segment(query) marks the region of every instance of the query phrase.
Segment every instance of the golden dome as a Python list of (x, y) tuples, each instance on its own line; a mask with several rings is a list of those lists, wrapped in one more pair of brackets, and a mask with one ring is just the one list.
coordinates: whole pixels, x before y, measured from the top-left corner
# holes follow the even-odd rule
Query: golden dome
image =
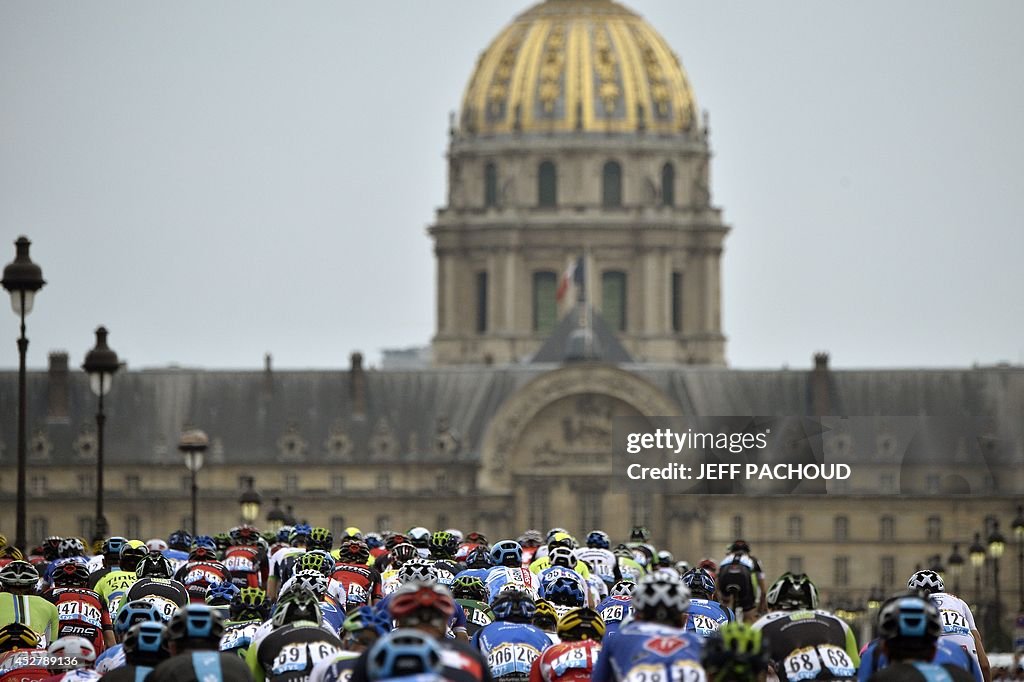
[(680, 133), (689, 130), (696, 117), (696, 105), (688, 80), (677, 58), (661, 36), (640, 16), (611, 0), (546, 0), (518, 16), (482, 53), (465, 92), (462, 107), (462, 131), (470, 133), (552, 132), (556, 131)]

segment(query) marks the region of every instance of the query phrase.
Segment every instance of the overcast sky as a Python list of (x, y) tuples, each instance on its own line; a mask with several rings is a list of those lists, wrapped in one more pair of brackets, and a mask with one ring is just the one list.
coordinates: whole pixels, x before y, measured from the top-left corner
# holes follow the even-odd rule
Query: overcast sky
[[(49, 350), (65, 349), (79, 366), (100, 323), (110, 328), (110, 345), (134, 368), (176, 364), (214, 368), (258, 368), (268, 350), (278, 368), (343, 368), (352, 350), (363, 350), (376, 365), (380, 349), (427, 344), (434, 330), (434, 264), (426, 228), (444, 199), (448, 113), (456, 109), (478, 54), (529, 1), (461, 0), (345, 2), (180, 1), (60, 2), (0, 1), (0, 266), (13, 259), (15, 237), (26, 234), (47, 281), (28, 320), (30, 367), (44, 367)], [(1024, 116), (1024, 2), (1006, 1), (734, 1), (634, 0), (629, 4), (655, 26), (679, 55), (712, 125), (712, 196), (732, 227), (724, 257), (724, 324), (729, 362), (736, 367), (806, 367), (816, 350), (829, 350), (836, 367), (962, 366), (1024, 360), (1024, 137), (1019, 130)], [(0, 367), (17, 367), (17, 318), (0, 313)]]

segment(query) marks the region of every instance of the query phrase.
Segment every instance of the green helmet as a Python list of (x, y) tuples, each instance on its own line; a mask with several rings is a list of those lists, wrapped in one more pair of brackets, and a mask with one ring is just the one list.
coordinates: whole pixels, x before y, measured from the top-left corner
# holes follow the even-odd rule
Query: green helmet
[(452, 558), (458, 547), (458, 539), (451, 533), (447, 531), (436, 531), (430, 536), (429, 547), (431, 554), (436, 558), (443, 559)]
[(751, 682), (757, 680), (760, 673), (767, 669), (768, 658), (763, 646), (762, 633), (749, 625), (737, 622), (731, 622), (724, 625), (706, 640), (701, 662), (707, 673), (709, 682), (722, 682), (726, 681)]
[(456, 579), (451, 587), (453, 595), (456, 599), (468, 599), (483, 602), (487, 602), (488, 592), (483, 582), (480, 578), (473, 576), (461, 576)]
[(324, 527), (313, 527), (310, 532), (309, 546), (313, 549), (322, 549), (327, 551), (331, 551), (333, 547), (333, 535), (330, 530)]

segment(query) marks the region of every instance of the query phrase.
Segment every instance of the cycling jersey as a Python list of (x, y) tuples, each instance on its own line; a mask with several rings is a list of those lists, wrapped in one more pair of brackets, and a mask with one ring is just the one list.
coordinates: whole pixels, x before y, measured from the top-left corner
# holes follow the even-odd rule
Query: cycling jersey
[[(545, 556), (535, 560), (529, 565), (529, 569), (532, 573), (537, 574), (552, 566), (550, 557)], [(585, 578), (590, 577), (590, 570), (584, 562), (577, 559), (576, 564), (571, 568)]]
[(311, 671), (308, 682), (348, 682), (360, 653), (351, 651), (341, 651), (332, 658), (326, 658), (316, 663)]
[(972, 633), (977, 630), (974, 617), (970, 608), (963, 600), (952, 594), (941, 592), (931, 594), (929, 598), (939, 610), (943, 631), (940, 639), (957, 644), (970, 654), (974, 661), (980, 666), (976, 642)]
[(263, 621), (258, 619), (229, 622), (225, 624), (225, 629), (220, 641), (219, 649), (224, 652), (234, 652), (243, 658), (252, 641), (253, 636)]
[(910, 663), (901, 662), (889, 666), (873, 674), (869, 679), (873, 681), (884, 682), (971, 682), (972, 676), (962, 669), (950, 664), (939, 664), (918, 662)]
[(160, 611), (166, 623), (178, 608), (185, 606), (189, 603), (189, 594), (184, 585), (174, 580), (161, 578), (142, 578), (132, 585), (125, 597), (126, 602), (141, 600), (151, 603)]
[(57, 607), (59, 622), (58, 637), (71, 636), (79, 636), (88, 639), (93, 645), (98, 655), (105, 649), (104, 632), (112, 630), (111, 618), (105, 602), (95, 591), (85, 588), (70, 587), (66, 588), (55, 588), (42, 595)]
[[(947, 638), (940, 638), (936, 644), (936, 653), (930, 662), (938, 664), (951, 664), (970, 672), (974, 678), (975, 682), (983, 682), (983, 677), (980, 667), (975, 659), (964, 649)], [(863, 649), (860, 654), (861, 661), (858, 670), (858, 680), (866, 682), (876, 671), (889, 666), (889, 660), (880, 648), (881, 640), (876, 639), (868, 643)]]
[(86, 668), (78, 668), (69, 671), (53, 675), (43, 678), (42, 682), (95, 682), (101, 679), (101, 675), (93, 670)]
[(700, 599), (691, 599), (690, 606), (687, 612), (687, 621), (684, 627), (688, 632), (692, 632), (704, 638), (709, 637), (725, 623), (733, 621), (735, 618), (731, 610), (712, 600)]
[(752, 627), (761, 630), (769, 646), (769, 656), (775, 665), (776, 672), (781, 682), (816, 680), (854, 679), (859, 662), (859, 656), (853, 632), (844, 621), (826, 611), (800, 611), (778, 611), (767, 614), (754, 623)]
[(469, 599), (457, 599), (456, 602), (465, 612), (467, 620), (467, 633), (471, 636), (476, 633), (479, 629), (493, 622), (493, 618), (489, 606), (482, 602)]
[(150, 673), (144, 682), (252, 682), (252, 675), (243, 661), (235, 655), (213, 651), (195, 651), (182, 653), (163, 661)]
[(267, 558), (258, 546), (244, 545), (233, 545), (226, 548), (222, 562), (231, 574), (231, 581), (240, 587), (261, 587), (264, 583), (269, 568)]
[[(374, 602), (383, 596), (381, 574), (376, 570), (364, 564), (348, 563), (341, 563), (336, 565), (331, 577), (342, 585), (345, 596), (344, 602), (348, 604), (349, 596), (357, 597), (361, 594), (370, 597)], [(368, 603), (364, 598), (363, 603)]]
[(94, 589), (107, 603), (109, 612), (116, 617), (120, 605), (129, 588), (139, 579), (133, 571), (112, 570), (96, 582)]
[(613, 584), (617, 581), (616, 572), (617, 563), (615, 555), (609, 550), (600, 548), (581, 548), (574, 551), (576, 557), (587, 564), (590, 569), (592, 575), (596, 575), (609, 585)]
[(18, 595), (8, 592), (1, 592), (0, 597), (0, 624), (5, 624), (17, 622), (28, 626), (42, 637), (42, 642), (44, 646), (56, 640), (60, 624), (57, 608), (45, 598), (35, 595)]
[(154, 669), (152, 666), (125, 665), (106, 673), (101, 673), (103, 678), (104, 682), (143, 682)]
[(101, 654), (97, 658), (94, 664), (94, 669), (101, 674), (105, 674), (111, 671), (126, 665), (126, 657), (123, 648), (123, 644), (118, 643), (107, 649)]
[(550, 640), (544, 632), (533, 625), (503, 621), (497, 621), (482, 628), (473, 635), (472, 643), (480, 649), (495, 680), (527, 680), (534, 662), (551, 644)]
[(617, 595), (607, 597), (599, 603), (596, 609), (606, 624), (606, 632), (603, 639), (607, 641), (618, 632), (621, 623), (632, 616), (632, 611), (631, 598), (628, 596)]
[(174, 579), (184, 585), (189, 594), (190, 602), (201, 604), (205, 603), (206, 589), (212, 584), (230, 581), (230, 572), (221, 562), (209, 560), (200, 560), (196, 561), (189, 561), (180, 567), (174, 574)]
[(533, 598), (537, 598), (539, 587), (539, 578), (529, 569), (513, 567), (496, 566), (488, 570), (485, 584), (489, 592), (488, 602), (492, 602), (500, 590), (507, 585), (514, 584), (517, 588), (529, 593)]
[(46, 649), (19, 649), (0, 655), (0, 682), (35, 682), (49, 677), (51, 673), (43, 664), (48, 654)]
[(316, 663), (326, 659), (333, 659), (343, 648), (341, 640), (314, 623), (301, 621), (282, 626), (272, 631), (264, 638), (250, 647), (246, 655), (246, 661), (256, 682), (288, 682), (293, 680), (305, 682)]
[(534, 661), (529, 678), (529, 682), (580, 682), (589, 681), (601, 648), (601, 643), (594, 640), (579, 641), (558, 643), (548, 648)]
[(621, 580), (630, 580), (634, 582), (639, 582), (646, 572), (642, 565), (638, 562), (631, 558), (625, 557), (617, 557), (617, 567)]
[(661, 624), (641, 621), (631, 621), (621, 627), (615, 637), (604, 642), (594, 668), (592, 678), (593, 682), (650, 682), (655, 679), (664, 682), (706, 682), (706, 676), (700, 664), (701, 646), (700, 638), (681, 629)]

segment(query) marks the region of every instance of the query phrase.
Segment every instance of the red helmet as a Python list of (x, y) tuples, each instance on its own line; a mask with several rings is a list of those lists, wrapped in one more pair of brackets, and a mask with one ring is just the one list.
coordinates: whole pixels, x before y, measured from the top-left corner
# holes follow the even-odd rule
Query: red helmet
[(432, 585), (421, 583), (408, 583), (397, 590), (393, 595), (389, 604), (390, 615), (396, 620), (400, 620), (407, 616), (423, 610), (434, 611), (442, 615), (447, 621), (455, 612), (455, 604), (453, 598), (445, 587), (436, 584)]

